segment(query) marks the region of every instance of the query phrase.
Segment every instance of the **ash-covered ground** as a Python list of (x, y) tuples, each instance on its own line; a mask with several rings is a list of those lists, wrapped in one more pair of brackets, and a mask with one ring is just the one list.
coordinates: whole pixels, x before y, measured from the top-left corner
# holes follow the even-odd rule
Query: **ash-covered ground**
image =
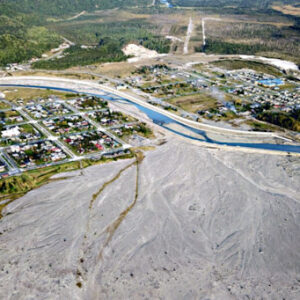
[(300, 158), (238, 152), (204, 148), (173, 137), (165, 144), (145, 153), (145, 157), (139, 164), (133, 159), (94, 166), (77, 172), (62, 174), (70, 178), (55, 181), (29, 193), (6, 207), (5, 215), (0, 221), (0, 299), (7, 299), (300, 299)]

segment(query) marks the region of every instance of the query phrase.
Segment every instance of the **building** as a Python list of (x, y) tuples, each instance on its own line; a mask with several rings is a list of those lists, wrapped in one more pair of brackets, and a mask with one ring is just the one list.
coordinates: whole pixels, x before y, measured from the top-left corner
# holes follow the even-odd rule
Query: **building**
[(259, 80), (258, 79), (257, 84), (262, 86), (265, 87), (274, 87), (279, 86), (284, 84), (284, 81), (278, 78), (276, 79), (267, 79)]
[(2, 134), (2, 138), (10, 138), (19, 136), (21, 133), (18, 126), (14, 127), (13, 127), (2, 131), (1, 134)]

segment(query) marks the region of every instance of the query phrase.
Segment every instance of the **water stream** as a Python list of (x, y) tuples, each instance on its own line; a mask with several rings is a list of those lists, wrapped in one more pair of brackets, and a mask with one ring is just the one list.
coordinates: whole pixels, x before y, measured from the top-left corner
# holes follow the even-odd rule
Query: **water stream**
[[(171, 118), (161, 113), (136, 103), (128, 99), (124, 98), (111, 94), (101, 91), (106, 94), (88, 93), (83, 94), (91, 95), (103, 98), (108, 101), (123, 101), (138, 108), (142, 112), (146, 114), (154, 123), (173, 133), (186, 138), (199, 141), (213, 144), (218, 145), (252, 148), (256, 149), (275, 150), (280, 151), (300, 153), (300, 145), (279, 144), (265, 143), (249, 143), (227, 142), (220, 141), (212, 139), (208, 137), (206, 131), (194, 128)], [(60, 91), (75, 93), (83, 93), (75, 90), (63, 88), (44, 86), (9, 84), (6, 85), (0, 84), (0, 86), (6, 86), (31, 88), (35, 88), (50, 89)], [(169, 124), (173, 124), (178, 125), (184, 128), (185, 132), (190, 130), (191, 135), (179, 131), (174, 129), (167, 126)], [(194, 133), (195, 134), (200, 137), (195, 137)]]

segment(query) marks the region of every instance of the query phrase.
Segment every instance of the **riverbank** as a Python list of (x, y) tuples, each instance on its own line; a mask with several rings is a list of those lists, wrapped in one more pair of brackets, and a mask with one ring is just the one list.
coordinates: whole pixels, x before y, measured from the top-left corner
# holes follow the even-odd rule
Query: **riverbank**
[[(132, 96), (107, 86), (96, 84), (95, 82), (83, 81), (51, 77), (10, 77), (0, 79), (0, 84), (25, 87), (47, 88), (72, 92), (77, 92), (96, 95), (100, 95), (104, 98), (111, 101), (121, 100), (128, 101), (138, 107), (142, 112), (147, 114), (152, 120), (155, 123), (162, 126), (166, 123), (179, 123), (187, 129), (201, 135), (205, 138), (198, 141), (209, 143), (215, 146), (233, 146), (238, 148), (241, 147), (270, 150), (281, 151), (287, 153), (291, 152), (300, 153), (300, 145), (294, 144), (288, 144), (284, 143), (280, 144), (265, 144), (263, 139), (266, 137), (280, 138), (280, 136), (267, 132), (248, 132), (221, 128), (188, 120), (157, 107), (153, 106), (137, 97)], [(261, 142), (246, 143), (230, 142), (230, 136), (231, 134), (238, 135), (243, 135), (243, 137), (254, 137)], [(220, 132), (228, 136), (229, 140), (227, 142), (209, 139), (206, 134), (205, 130), (210, 130), (214, 132)], [(190, 137), (182, 134), (181, 132), (172, 132), (190, 139)], [(107, 95), (102, 95), (104, 91)]]

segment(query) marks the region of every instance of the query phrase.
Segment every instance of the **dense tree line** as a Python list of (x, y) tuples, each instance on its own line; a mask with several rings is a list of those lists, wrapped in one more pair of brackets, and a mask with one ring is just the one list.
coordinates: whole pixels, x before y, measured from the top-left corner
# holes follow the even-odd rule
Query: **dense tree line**
[(293, 111), (289, 113), (279, 112), (268, 112), (270, 111), (260, 113), (256, 116), (257, 118), (258, 119), (287, 129), (300, 132), (300, 109), (294, 109)]
[[(225, 42), (216, 40), (208, 39), (204, 51), (208, 53), (227, 54), (253, 54), (258, 52), (267, 51), (268, 49), (264, 46), (260, 44), (251, 44), (233, 43)], [(198, 50), (202, 51), (201, 48)]]
[[(206, 35), (208, 39), (208, 43), (206, 49), (207, 53), (232, 54), (254, 54), (279, 57), (297, 62), (300, 62), (300, 31), (293, 27), (287, 26), (278, 27), (270, 24), (262, 24), (258, 21), (257, 23), (216, 21), (212, 20), (206, 20)], [(196, 44), (195, 52), (203, 52), (201, 42)], [(202, 28), (200, 25), (197, 29), (201, 35)], [(272, 16), (271, 20), (277, 21)], [(255, 19), (261, 20), (261, 16)], [(294, 22), (294, 17), (290, 19)]]
[(150, 4), (152, 0), (50, 0), (0, 0), (0, 9), (1, 13), (5, 14), (13, 12), (26, 13), (31, 13), (56, 16), (65, 15), (78, 12), (83, 10), (92, 11), (98, 9), (110, 9), (118, 7), (124, 8), (128, 7), (143, 6)]
[(67, 22), (49, 24), (50, 29), (61, 34), (77, 44), (94, 45), (99, 45), (103, 39), (109, 38), (118, 40), (123, 45), (129, 42), (135, 42), (160, 52), (168, 52), (169, 41), (160, 37), (156, 34), (160, 29), (156, 26), (149, 23), (142, 19), (133, 19), (126, 21), (118, 21), (102, 23), (85, 22), (80, 24)]
[(111, 62), (118, 62), (127, 59), (127, 58), (120, 49), (120, 45), (115, 41), (109, 41), (104, 45), (97, 47), (93, 49), (83, 49), (79, 46), (73, 46), (65, 51), (65, 56), (61, 58), (57, 59), (49, 60), (43, 60), (36, 62), (33, 66), (34, 68), (49, 69), (65, 69), (73, 66), (82, 65), (86, 65), (98, 63)]
[[(129, 42), (125, 39), (119, 39), (108, 37), (99, 38), (99, 42), (95, 48), (88, 49), (84, 49), (80, 46), (75, 46), (71, 47), (64, 52), (65, 56), (58, 59), (39, 61), (32, 65), (34, 68), (49, 69), (65, 69), (73, 66), (80, 65), (86, 65), (98, 63), (111, 62), (117, 62), (125, 60), (129, 57), (124, 55), (121, 49), (124, 47), (126, 42)], [(131, 40), (134, 42), (144, 46), (150, 49), (156, 50), (160, 52), (169, 51), (169, 41), (158, 37), (153, 39), (148, 37), (138, 40)]]
[[(246, 0), (171, 0), (171, 3), (176, 6), (191, 7), (216, 7), (233, 6), (245, 8), (259, 8), (259, 9), (268, 7), (274, 2), (276, 1), (272, 0), (250, 0), (252, 1)], [(300, 2), (297, 0), (283, 0), (282, 3), (287, 4), (296, 4)]]

